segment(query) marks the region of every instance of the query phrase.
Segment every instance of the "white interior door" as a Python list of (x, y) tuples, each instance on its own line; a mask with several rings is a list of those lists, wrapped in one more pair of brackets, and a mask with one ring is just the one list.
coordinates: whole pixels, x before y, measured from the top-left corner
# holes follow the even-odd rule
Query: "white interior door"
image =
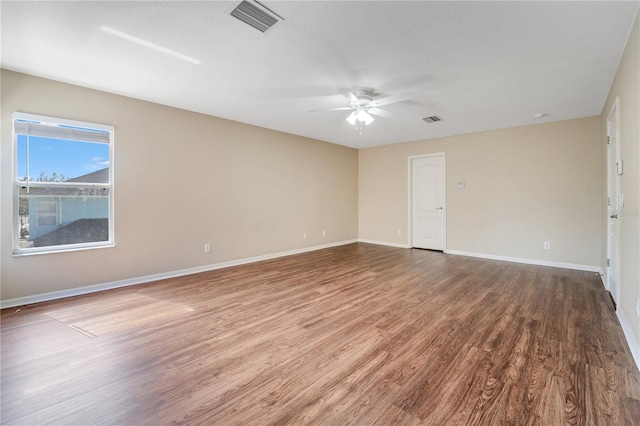
[(416, 157), (410, 159), (411, 173), (411, 225), (412, 247), (436, 250), (444, 250), (446, 242), (446, 198), (445, 175), (445, 154), (440, 154)]
[(607, 273), (607, 286), (616, 304), (619, 304), (619, 211), (621, 206), (620, 199), (620, 173), (622, 173), (619, 155), (617, 132), (618, 108), (617, 98), (608, 117), (607, 124), (608, 148), (607, 168), (608, 182), (607, 192), (608, 216)]

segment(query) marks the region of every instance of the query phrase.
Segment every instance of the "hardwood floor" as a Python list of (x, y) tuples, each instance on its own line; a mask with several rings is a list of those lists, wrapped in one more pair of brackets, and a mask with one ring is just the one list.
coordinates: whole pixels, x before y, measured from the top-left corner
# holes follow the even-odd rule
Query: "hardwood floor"
[(284, 424), (357, 425), (563, 425), (640, 425), (640, 377), (600, 278), (593, 273), (534, 266), (363, 244), (351, 245), (74, 298), (1, 311), (1, 424), (141, 424), (279, 425)]

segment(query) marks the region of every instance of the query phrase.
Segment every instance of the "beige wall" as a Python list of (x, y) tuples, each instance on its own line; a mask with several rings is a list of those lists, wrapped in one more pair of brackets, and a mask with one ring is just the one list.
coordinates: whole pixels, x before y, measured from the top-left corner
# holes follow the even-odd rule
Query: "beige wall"
[[(620, 282), (619, 309), (632, 331), (636, 346), (640, 343), (640, 321), (636, 315), (635, 308), (636, 299), (640, 297), (640, 28), (640, 12), (639, 12), (625, 49), (601, 117), (603, 130), (602, 145), (603, 156), (606, 160), (606, 140), (607, 120), (615, 99), (619, 98), (619, 114), (620, 126), (618, 130), (620, 155), (624, 165), (624, 173), (620, 178), (621, 192), (624, 196), (624, 206), (619, 213), (620, 239)], [(603, 254), (606, 258), (606, 217), (603, 223)], [(607, 181), (606, 168), (603, 167), (603, 181)]]
[[(365, 149), (359, 151), (359, 214), (360, 238), (406, 245), (408, 228), (408, 156), (446, 152), (447, 204), (447, 249), (485, 254), (597, 266), (601, 266), (602, 188), (601, 137), (600, 117), (587, 118)], [(456, 189), (457, 181), (465, 181), (466, 189)], [(551, 241), (551, 250), (543, 250), (543, 241)], [(401, 229), (402, 235), (397, 236), (397, 229)]]
[[(102, 92), (2, 70), (1, 197), (1, 296), (3, 300), (201, 266), (357, 238), (357, 150)], [(12, 257), (12, 161), (11, 114), (16, 111), (112, 125), (115, 129), (115, 248), (111, 248), (21, 257)], [(205, 242), (212, 243), (212, 253), (206, 255), (202, 249)], [(327, 237), (321, 237), (321, 229), (327, 229)]]

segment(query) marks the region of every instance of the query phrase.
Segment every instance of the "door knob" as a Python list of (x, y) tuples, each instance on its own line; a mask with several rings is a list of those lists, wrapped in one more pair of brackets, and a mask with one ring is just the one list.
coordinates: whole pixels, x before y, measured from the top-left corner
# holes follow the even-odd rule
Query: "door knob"
[(437, 207), (436, 210), (443, 210), (443, 207)]
[(618, 217), (618, 215), (616, 214), (612, 215), (611, 214), (610, 218), (615, 219), (619, 218)]

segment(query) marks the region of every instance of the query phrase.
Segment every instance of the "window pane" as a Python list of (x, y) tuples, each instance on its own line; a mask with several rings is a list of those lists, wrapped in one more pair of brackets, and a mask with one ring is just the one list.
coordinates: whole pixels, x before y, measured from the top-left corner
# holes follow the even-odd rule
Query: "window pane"
[(37, 202), (37, 208), (38, 226), (48, 226), (57, 224), (57, 202), (40, 201), (42, 202)]
[(47, 188), (31, 186), (27, 192), (27, 188), (20, 188), (19, 201), (20, 219), (18, 224), (20, 237), (20, 248), (35, 247), (43, 247), (109, 241), (109, 188)]
[[(32, 136), (17, 135), (17, 180), (25, 180), (28, 173), (30, 181), (67, 181), (97, 183), (108, 183), (109, 151), (109, 144), (84, 142)], [(103, 172), (95, 174), (99, 171)]]

